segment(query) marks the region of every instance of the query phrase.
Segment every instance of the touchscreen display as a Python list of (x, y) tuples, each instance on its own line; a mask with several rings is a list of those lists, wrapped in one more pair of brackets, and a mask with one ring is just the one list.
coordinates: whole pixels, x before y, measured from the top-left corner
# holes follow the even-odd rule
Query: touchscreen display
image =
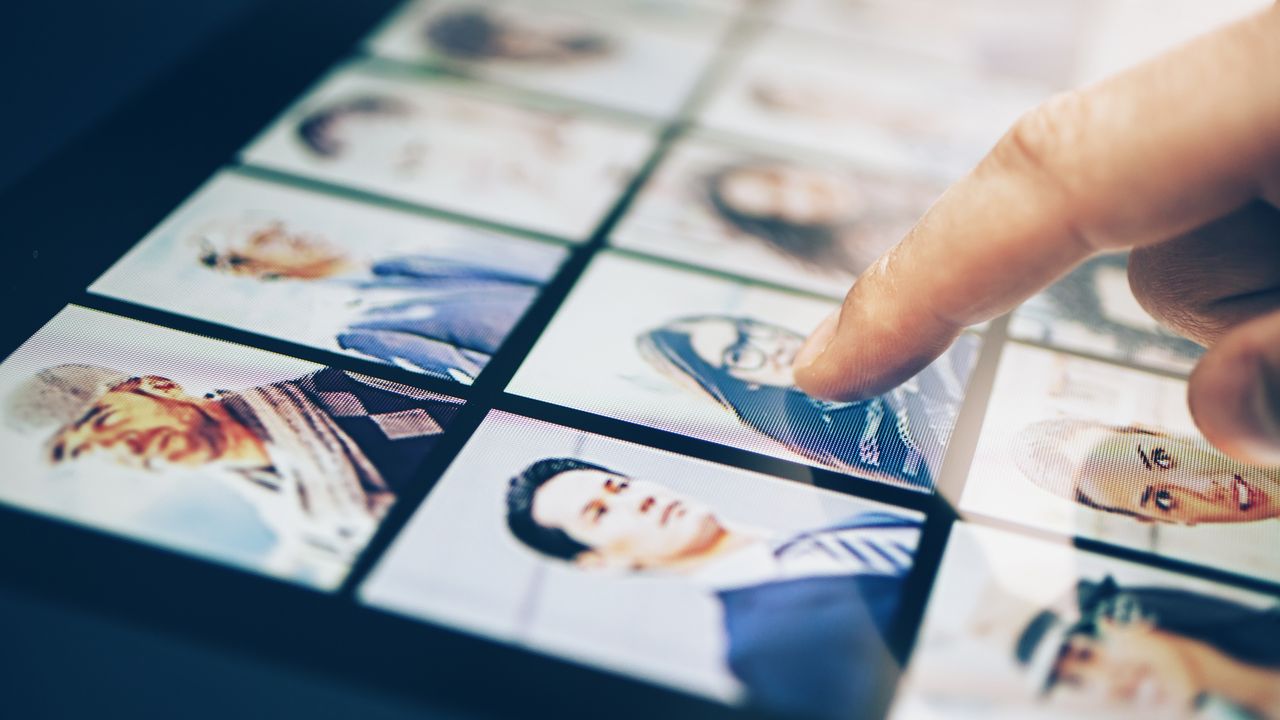
[(1203, 350), (1159, 326), (1130, 294), (1124, 254), (1096, 257), (1006, 316), (965, 331), (937, 361), (886, 394), (853, 404), (818, 401), (794, 387), (790, 366), (804, 338), (840, 301), (848, 287), (1029, 107), (1120, 62), (1133, 34), (1158, 47), (1161, 25), (1136, 29), (1127, 2), (1064, 0), (410, 0), (283, 112), (0, 366), (0, 504), (183, 555), (194, 569), (226, 564), (311, 598), (332, 598), (333, 624), (349, 609), (419, 628), (438, 626), (574, 663), (584, 684), (599, 670), (629, 678), (644, 693), (668, 691), (785, 717), (1280, 717), (1280, 468), (1240, 466), (1198, 434), (1186, 405), (1187, 377)]

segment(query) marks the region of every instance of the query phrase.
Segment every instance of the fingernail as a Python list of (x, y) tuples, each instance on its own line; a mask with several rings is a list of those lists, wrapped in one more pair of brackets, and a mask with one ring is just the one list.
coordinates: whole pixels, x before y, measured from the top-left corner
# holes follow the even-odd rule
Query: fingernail
[(824, 353), (834, 336), (839, 322), (841, 308), (837, 307), (824, 319), (810, 335), (796, 356), (793, 362), (793, 368), (798, 370), (810, 366)]

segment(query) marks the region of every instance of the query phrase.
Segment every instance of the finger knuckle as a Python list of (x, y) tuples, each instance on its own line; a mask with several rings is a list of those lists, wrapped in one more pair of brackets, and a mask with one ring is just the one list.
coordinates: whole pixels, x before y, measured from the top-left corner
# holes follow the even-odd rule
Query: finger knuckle
[(1003, 152), (1003, 159), (1027, 172), (1041, 174), (1061, 180), (1066, 180), (1073, 165), (1074, 151), (1086, 137), (1092, 114), (1090, 100), (1077, 90), (1056, 95), (1046, 102), (1023, 114), (1013, 125), (997, 149)]
[(1094, 103), (1087, 94), (1077, 91), (1069, 91), (1054, 96), (1044, 103), (1023, 114), (997, 144), (988, 158), (998, 172), (1018, 177), (1061, 195), (1064, 202), (1073, 203), (1084, 195), (1081, 191), (1089, 170), (1081, 156), (1081, 149), (1087, 146), (1096, 118)]

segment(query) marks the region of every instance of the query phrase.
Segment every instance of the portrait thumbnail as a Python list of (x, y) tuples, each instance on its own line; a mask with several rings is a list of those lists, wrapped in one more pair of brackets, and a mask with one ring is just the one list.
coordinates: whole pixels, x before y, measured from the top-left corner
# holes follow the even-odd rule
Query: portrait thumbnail
[(1280, 597), (1251, 592), (1074, 549), (1070, 546), (963, 523), (954, 525), (926, 612), (925, 620), (889, 718), (896, 720), (920, 718), (1186, 718), (1230, 720), (1267, 720), (1280, 712)]
[(0, 481), (0, 501), (45, 515), (315, 587), (332, 588), (340, 583), (399, 494), (415, 482), (415, 473), (460, 408), (462, 401), (398, 384), (69, 305), (0, 365), (0, 439), (6, 469)]
[(845, 718), (872, 702), (897, 674), (884, 640), (914, 561), (922, 518), (918, 513), (495, 411), (489, 415), (363, 584), (358, 594), (364, 602), (395, 612), (466, 629), (499, 640), (624, 673), (718, 700), (802, 718)]
[(986, 415), (960, 504), (962, 510), (1078, 537), (1088, 538), (1272, 581), (1280, 580), (1280, 554), (1274, 552), (1280, 537), (1280, 468), (1244, 466), (1217, 451), (1198, 433), (1188, 411), (1185, 381), (1010, 342), (1004, 347)]
[(794, 153), (776, 154), (697, 136), (678, 144), (665, 158), (611, 236), (613, 245), (809, 291), (843, 298), (856, 276), (903, 237), (945, 187), (939, 182), (910, 173), (869, 170)]
[(1096, 256), (1019, 307), (1012, 316), (1008, 326), (1008, 334), (1015, 338), (1161, 370), (1188, 373), (1204, 352), (1201, 346), (1168, 330), (1141, 307), (1130, 289), (1127, 273), (1127, 254)]
[(652, 147), (652, 129), (640, 123), (597, 117), (547, 101), (521, 101), (453, 79), (425, 74), (374, 73), (367, 62), (337, 72), (286, 114), (242, 154), (245, 162), (433, 208), (574, 240), (585, 240), (619, 196)]
[(730, 17), (687, 3), (624, 0), (436, 0), (418, 0), (407, 7), (368, 43), (375, 55), (655, 117), (669, 117), (679, 110), (714, 53)]
[(238, 328), (387, 364), (448, 381), (470, 385), (568, 254), (563, 246), (397, 212), (227, 172), (217, 176), (90, 287), (91, 291)]
[(967, 0), (955, 3), (940, 3), (929, 0), (790, 0), (777, 12), (777, 21), (785, 26), (817, 34), (829, 34), (860, 43), (882, 44), (969, 68), (994, 78), (1011, 78), (1062, 90), (1075, 84), (1078, 58), (1094, 11), (1093, 2), (1062, 2), (1058, 0)]
[(898, 388), (864, 402), (837, 403), (815, 400), (794, 387), (790, 366), (806, 335), (835, 305), (775, 290), (728, 281), (612, 253), (597, 256), (509, 385), (511, 393), (911, 489), (927, 491), (934, 486), (979, 344), (976, 335), (966, 334), (936, 362)]
[(712, 93), (699, 119), (704, 127), (892, 168), (907, 166), (930, 172), (949, 182), (970, 169), (1022, 113), (1040, 103), (1049, 93), (1042, 86), (983, 75), (969, 68), (893, 48), (774, 30), (746, 49)]

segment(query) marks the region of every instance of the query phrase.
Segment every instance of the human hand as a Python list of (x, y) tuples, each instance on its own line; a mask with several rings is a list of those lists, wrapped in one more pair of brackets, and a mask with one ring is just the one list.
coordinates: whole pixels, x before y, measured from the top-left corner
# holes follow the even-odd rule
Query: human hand
[(839, 310), (817, 328), (795, 361), (795, 381), (806, 392), (825, 399), (854, 400), (874, 396), (908, 379), (945, 350), (965, 327), (1006, 313), (1092, 255), (1131, 247), (1129, 282), (1142, 305), (1157, 318), (1209, 348), (1190, 378), (1189, 403), (1197, 424), (1209, 440), (1232, 457), (1255, 464), (1280, 465), (1280, 4), (1264, 10), (1096, 85), (1056, 97), (1022, 117), (969, 175), (947, 190), (901, 242), (858, 278)]

